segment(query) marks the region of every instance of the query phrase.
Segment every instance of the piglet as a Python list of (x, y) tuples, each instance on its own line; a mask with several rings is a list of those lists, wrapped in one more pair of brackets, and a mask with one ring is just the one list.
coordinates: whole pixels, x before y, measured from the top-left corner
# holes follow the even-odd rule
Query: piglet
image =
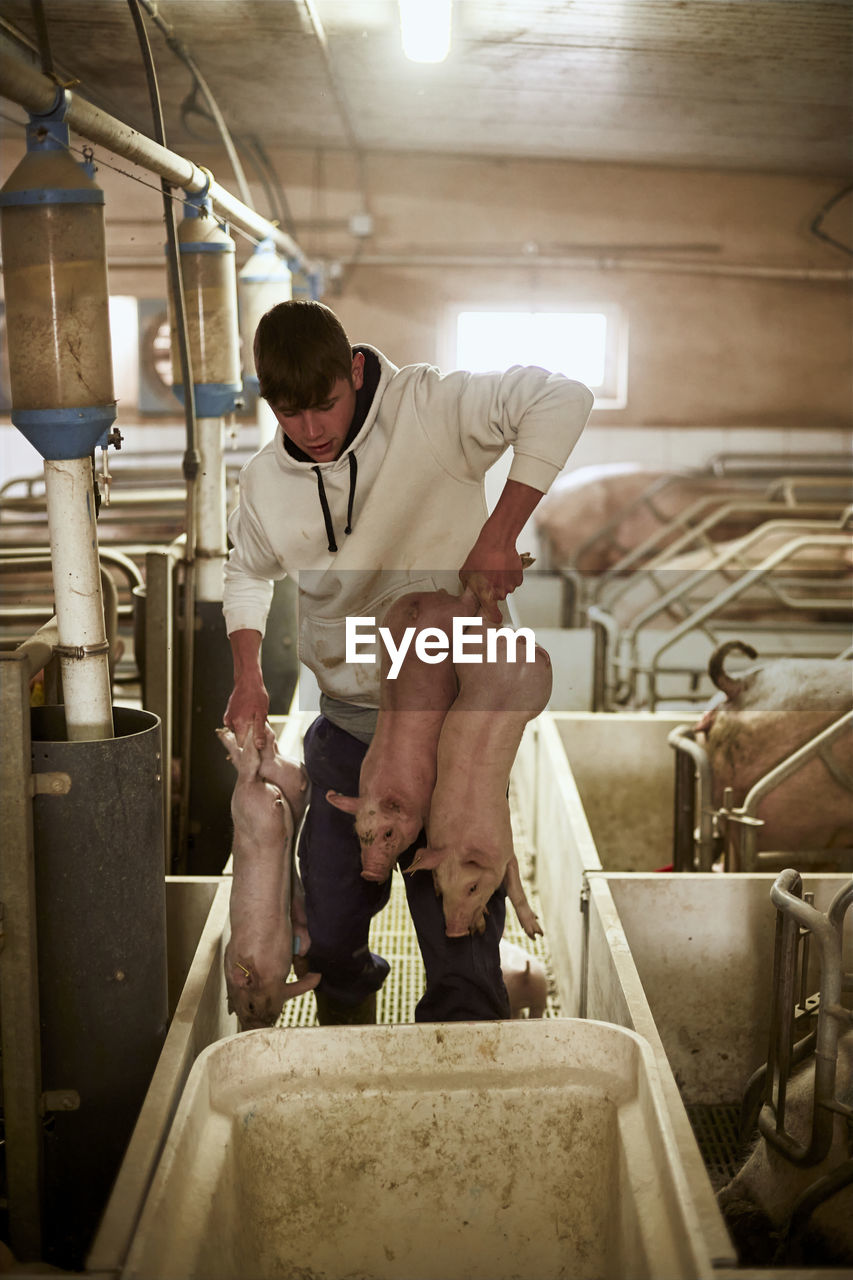
[[(437, 748), (443, 720), (457, 693), (457, 681), (449, 652), (437, 662), (422, 662), (411, 642), (396, 678), (389, 679), (390, 659), (383, 649), (379, 712), (376, 730), (361, 767), (358, 797), (347, 797), (333, 791), (327, 792), (328, 803), (355, 816), (355, 827), (361, 846), (363, 878), (381, 883), (388, 878), (398, 857), (412, 844), (424, 826), (435, 781)], [(478, 613), (477, 600), (469, 590), (457, 597), (442, 591), (409, 593), (397, 600), (386, 613), (382, 624), (388, 628), (398, 649), (407, 627), (419, 632), (431, 626), (449, 634), (454, 616), (473, 617)]]
[(538, 958), (505, 938), (502, 938), (499, 945), (501, 970), (509, 998), (512, 1019), (521, 1018), (526, 1008), (528, 1018), (540, 1018), (544, 1016), (547, 999), (547, 980), (545, 970)]
[(543, 710), (551, 693), (552, 677), (548, 653), (537, 644), (533, 661), (509, 661), (508, 649), (498, 644), (498, 661), (456, 665), (460, 691), (444, 721), (439, 739), (437, 777), (427, 823), (428, 846), (418, 852), (408, 870), (431, 869), (443, 907), (447, 937), (459, 937), (483, 929), (487, 901), (503, 882), (529, 937), (541, 930), (524, 897), (514, 853), (507, 791), (510, 773), (526, 723)]
[(224, 961), (229, 1011), (236, 1013), (242, 1031), (275, 1025), (285, 1001), (316, 987), (321, 975), (303, 972), (297, 981), (287, 982), (295, 954), (304, 956), (310, 945), (303, 892), (293, 858), (294, 834), (308, 797), (308, 781), (303, 769), (284, 760), (278, 753), (272, 729), (266, 725), (262, 751), (258, 751), (251, 728), (241, 745), (230, 730), (216, 730), (238, 772), (231, 805), (234, 828), (232, 885), (230, 904), (231, 935)]

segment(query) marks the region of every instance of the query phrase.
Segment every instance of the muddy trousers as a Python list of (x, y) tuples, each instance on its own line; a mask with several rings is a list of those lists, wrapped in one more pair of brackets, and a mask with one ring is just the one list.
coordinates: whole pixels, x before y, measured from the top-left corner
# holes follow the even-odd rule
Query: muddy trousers
[[(336, 1003), (353, 1006), (381, 987), (389, 971), (388, 961), (368, 949), (370, 921), (388, 902), (392, 879), (378, 885), (361, 877), (361, 854), (352, 816), (333, 807), (324, 799), (328, 789), (357, 796), (360, 767), (368, 747), (321, 715), (310, 727), (304, 739), (304, 762), (312, 784), (311, 802), (300, 837), (298, 855), (305, 892), (311, 946), (308, 956), (311, 969), (322, 973), (321, 989)], [(502, 887), (489, 899), (485, 933), (461, 938), (447, 938), (440, 898), (436, 897), (431, 872), (423, 871), (403, 876), (408, 902), (426, 972), (426, 991), (416, 1006), (415, 1019), (420, 1022), (509, 1019), (509, 1003), (500, 968), (499, 945), (505, 922), (505, 894)], [(399, 859), (398, 868), (405, 869), (425, 841), (424, 833)]]

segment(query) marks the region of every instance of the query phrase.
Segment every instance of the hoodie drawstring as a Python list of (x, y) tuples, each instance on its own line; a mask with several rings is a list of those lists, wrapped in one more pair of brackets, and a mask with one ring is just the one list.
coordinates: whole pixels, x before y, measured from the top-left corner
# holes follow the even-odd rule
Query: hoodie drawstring
[(345, 530), (345, 534), (350, 534), (352, 526), (352, 515), (355, 493), (357, 470), (357, 464), (355, 455), (351, 452), (348, 456), (349, 464), (349, 481), (350, 479), (347, 513), (347, 524)]
[[(337, 552), (338, 548), (336, 543), (329, 505), (326, 495), (320, 467), (315, 465), (312, 469), (317, 476), (318, 484), (318, 495), (323, 515), (328, 544), (329, 553)], [(347, 510), (347, 523), (344, 534), (350, 534), (352, 527), (352, 516), (356, 484), (357, 470), (357, 463), (354, 454), (348, 454), (349, 467), (349, 492)]]

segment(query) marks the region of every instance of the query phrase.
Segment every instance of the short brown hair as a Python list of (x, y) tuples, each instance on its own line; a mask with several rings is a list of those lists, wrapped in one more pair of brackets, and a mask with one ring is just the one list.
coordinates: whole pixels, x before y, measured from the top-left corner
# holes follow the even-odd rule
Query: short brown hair
[(308, 300), (289, 300), (277, 304), (262, 316), (254, 337), (254, 357), (259, 383), (259, 394), (273, 406), (301, 410), (323, 403), (337, 379), (344, 378), (352, 385), (352, 346), (337, 316), (325, 304)]

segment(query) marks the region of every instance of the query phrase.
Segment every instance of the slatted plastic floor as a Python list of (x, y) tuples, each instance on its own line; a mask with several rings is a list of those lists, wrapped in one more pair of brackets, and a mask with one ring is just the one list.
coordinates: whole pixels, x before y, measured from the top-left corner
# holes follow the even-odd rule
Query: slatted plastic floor
[(739, 1136), (739, 1119), (740, 1109), (738, 1105), (723, 1104), (713, 1105), (691, 1104), (686, 1106), (687, 1113), (714, 1190), (718, 1190), (732, 1179), (741, 1167), (752, 1145), (752, 1140), (742, 1143)]
[[(401, 872), (394, 870), (389, 905), (373, 920), (370, 936), (370, 948), (390, 961), (391, 970), (379, 994), (376, 1020), (380, 1023), (413, 1023), (415, 1006), (424, 990), (424, 971), (416, 936), (409, 914)], [(538, 957), (543, 964), (549, 977), (549, 993), (545, 1017), (558, 1017), (559, 1013), (546, 939), (540, 936), (533, 940), (528, 939), (518, 923), (511, 905), (507, 904), (505, 937)], [(511, 787), (510, 796), (515, 848), (527, 894), (534, 911), (541, 918), (535, 890), (531, 882), (534, 852), (518, 810)], [(284, 1027), (312, 1026), (316, 1024), (316, 1002), (312, 992), (286, 1003), (278, 1025)]]

